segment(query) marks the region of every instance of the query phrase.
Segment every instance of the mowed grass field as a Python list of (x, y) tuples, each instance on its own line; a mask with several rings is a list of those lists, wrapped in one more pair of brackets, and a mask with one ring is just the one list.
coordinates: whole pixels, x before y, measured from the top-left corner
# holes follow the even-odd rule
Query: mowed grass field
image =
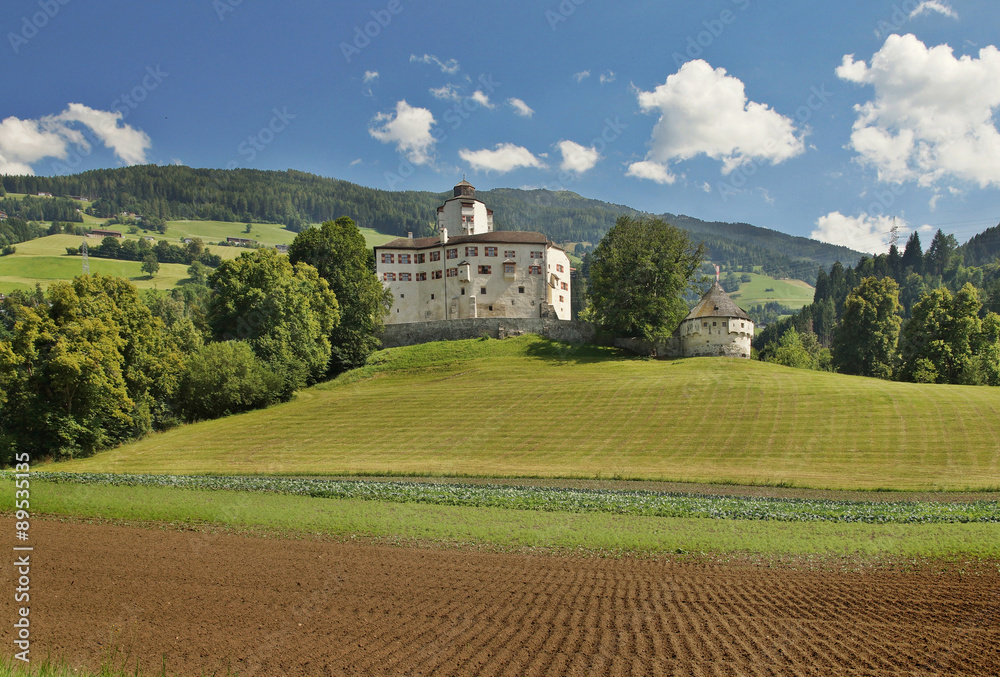
[(569, 346), (528, 335), (515, 339), (445, 342), (388, 350), (374, 356), (374, 364), (298, 394), (293, 401), (264, 410), (178, 428), (89, 458), (39, 467), (46, 470), (188, 474), (284, 475), (397, 474), (545, 477), (611, 477), (736, 484), (772, 484), (835, 489), (954, 490), (1000, 487), (1000, 389), (899, 383), (787, 368), (748, 360), (705, 358), (659, 361), (633, 358), (611, 349)]
[(752, 282), (741, 284), (739, 291), (730, 295), (740, 307), (747, 309), (755, 305), (771, 302), (777, 302), (793, 309), (798, 309), (813, 302), (815, 288), (802, 280), (782, 279), (777, 279), (764, 275), (751, 273)]
[[(33, 289), (37, 283), (45, 287), (53, 281), (68, 281), (82, 273), (82, 259), (78, 256), (67, 256), (66, 247), (79, 247), (84, 238), (74, 235), (51, 235), (15, 245), (16, 254), (0, 258), (0, 292), (6, 293), (16, 289)], [(250, 237), (269, 246), (291, 243), (296, 234), (277, 224), (254, 224), (250, 235), (244, 232), (245, 224), (209, 221), (170, 221), (165, 235), (155, 233), (132, 235), (126, 233), (126, 226), (113, 226), (109, 229), (122, 231), (125, 239), (139, 239), (146, 236), (180, 245), (183, 238), (200, 237), (207, 245), (208, 250), (224, 259), (235, 259), (247, 249), (239, 247), (214, 246), (207, 243), (223, 241), (228, 237)], [(141, 262), (115, 260), (90, 257), (90, 270), (94, 273), (127, 277), (139, 288), (171, 289), (187, 278), (187, 264), (161, 264), (159, 272), (150, 279), (141, 270)], [(369, 247), (389, 241), (395, 237), (378, 233), (369, 228), (362, 228), (362, 233)], [(92, 217), (85, 217), (89, 226), (99, 228), (101, 221)], [(90, 238), (87, 244), (98, 245), (101, 240)]]

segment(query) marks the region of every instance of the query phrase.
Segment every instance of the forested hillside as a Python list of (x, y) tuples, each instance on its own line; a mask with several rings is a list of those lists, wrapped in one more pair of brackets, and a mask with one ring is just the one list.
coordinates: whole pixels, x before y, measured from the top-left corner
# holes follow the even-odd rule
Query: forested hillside
[[(106, 218), (124, 211), (162, 220), (191, 219), (279, 223), (298, 233), (308, 224), (345, 216), (385, 234), (424, 236), (433, 233), (436, 209), (450, 192), (384, 191), (297, 171), (227, 170), (148, 165), (90, 171), (76, 175), (55, 177), (3, 176), (3, 186), (8, 192), (35, 194), (42, 191), (57, 196), (86, 196), (94, 200), (89, 209), (95, 216)], [(794, 277), (814, 282), (817, 270), (838, 260), (852, 266), (862, 255), (858, 252), (745, 224), (711, 223), (682, 215), (664, 214), (662, 218), (692, 233), (707, 245), (711, 260), (730, 269), (749, 270), (757, 266), (774, 277)], [(478, 192), (478, 196), (494, 210), (497, 229), (541, 231), (557, 242), (595, 245), (622, 214), (640, 214), (629, 207), (585, 198), (569, 191), (504, 189)]]

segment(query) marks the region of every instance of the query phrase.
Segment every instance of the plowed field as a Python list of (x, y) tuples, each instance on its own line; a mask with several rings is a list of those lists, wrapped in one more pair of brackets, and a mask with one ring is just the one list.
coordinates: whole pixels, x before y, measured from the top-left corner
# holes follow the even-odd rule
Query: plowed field
[[(1000, 675), (1000, 575), (988, 566), (962, 572), (958, 565), (907, 572), (883, 569), (821, 571), (787, 566), (731, 565), (664, 559), (642, 560), (519, 554), (272, 538), (37, 520), (32, 523), (31, 615), (32, 657), (37, 661), (47, 654), (93, 668), (117, 650), (157, 675), (164, 660), (169, 674), (226, 674), (227, 668), (241, 675), (704, 675)], [(10, 652), (14, 614), (12, 565), (0, 567), (3, 651)], [(12, 520), (3, 519), (0, 527), (13, 534)]]

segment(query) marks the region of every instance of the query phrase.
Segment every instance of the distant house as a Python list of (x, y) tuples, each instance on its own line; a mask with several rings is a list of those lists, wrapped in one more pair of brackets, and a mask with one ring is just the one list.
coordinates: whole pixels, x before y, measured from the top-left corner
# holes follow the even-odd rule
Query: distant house
[(38, 192), (37, 195), (39, 197), (52, 197), (52, 194), (47, 192)]
[(122, 238), (122, 233), (118, 231), (107, 230), (99, 229), (93, 229), (89, 234), (90, 237), (102, 237), (100, 238), (111, 236), (111, 237)]
[(79, 201), (91, 201), (90, 197), (74, 195), (70, 195), (68, 199)]
[(252, 239), (243, 238), (235, 237), (227, 237), (227, 243), (238, 246), (246, 246), (255, 245), (256, 241)]
[(151, 236), (144, 236), (143, 239), (150, 242), (154, 242), (155, 240), (155, 238)]
[(5, 220), (9, 217), (8, 216), (5, 211), (0, 211), (0, 220)]
[(289, 245), (283, 244), (277, 244), (279, 245), (275, 245), (275, 248), (278, 252), (283, 253), (287, 253), (289, 248)]
[(192, 238), (182, 238), (181, 242), (184, 244), (189, 244), (194, 241), (193, 240)]

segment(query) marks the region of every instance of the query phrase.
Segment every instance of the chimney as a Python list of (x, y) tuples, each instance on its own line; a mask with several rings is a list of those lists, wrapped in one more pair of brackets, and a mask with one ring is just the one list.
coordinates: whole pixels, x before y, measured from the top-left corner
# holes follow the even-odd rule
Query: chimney
[(440, 231), (441, 239), (441, 244), (443, 245), (447, 243), (448, 238), (447, 229), (445, 228), (441, 228), (441, 233)]
[(413, 239), (413, 235), (412, 231), (408, 231), (408, 239)]

